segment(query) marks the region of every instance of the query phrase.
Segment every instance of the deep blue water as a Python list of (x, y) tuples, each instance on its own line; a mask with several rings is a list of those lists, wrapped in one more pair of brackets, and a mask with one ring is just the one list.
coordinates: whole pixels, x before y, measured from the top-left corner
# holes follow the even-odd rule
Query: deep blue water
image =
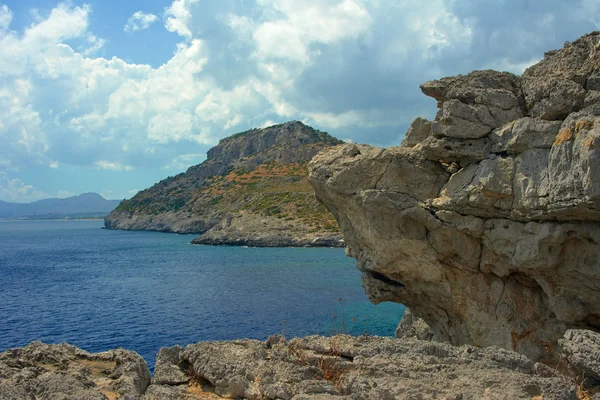
[(266, 339), (269, 335), (282, 332), (282, 320), (286, 337), (333, 333), (344, 317), (347, 326), (343, 332), (353, 334), (392, 335), (404, 309), (403, 305), (393, 304), (372, 305), (364, 294), (354, 260), (346, 257), (343, 249), (317, 249), (291, 248), (277, 249), (200, 246), (189, 245), (192, 236), (145, 232), (112, 231), (101, 229), (103, 221), (0, 221), (0, 351), (25, 345), (34, 340), (57, 343), (66, 341), (93, 352), (122, 347), (139, 352), (153, 366), (156, 353), (161, 346), (184, 345), (200, 341), (242, 338)]

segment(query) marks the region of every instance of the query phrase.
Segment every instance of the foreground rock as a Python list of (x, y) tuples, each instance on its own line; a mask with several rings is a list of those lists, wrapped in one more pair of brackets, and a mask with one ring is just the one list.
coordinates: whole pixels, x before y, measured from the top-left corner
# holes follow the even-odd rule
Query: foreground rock
[(430, 328), (424, 320), (415, 316), (410, 309), (406, 309), (400, 322), (395, 332), (395, 337), (401, 339), (399, 338), (404, 338), (413, 337), (422, 340), (431, 340), (433, 336)]
[(34, 342), (24, 348), (12, 349), (0, 354), (0, 400), (18, 400), (31, 399), (48, 400), (77, 399), (81, 400), (124, 399), (139, 399), (150, 385), (151, 377), (146, 362), (136, 353), (120, 349), (101, 353), (91, 354), (68, 344), (50, 345), (39, 342)]
[(561, 361), (564, 361), (564, 368), (570, 373), (575, 376), (584, 377), (592, 380), (596, 385), (600, 385), (600, 334), (585, 330), (568, 330), (565, 334), (564, 338), (558, 341), (561, 347), (562, 357)]
[(561, 341), (564, 351), (559, 364), (551, 367), (532, 361), (520, 354), (495, 347), (481, 348), (466, 345), (461, 347), (409, 337), (398, 339), (366, 336), (356, 337), (341, 335), (330, 337), (314, 336), (287, 341), (277, 334), (266, 341), (244, 340), (207, 342), (161, 349), (157, 356), (152, 384), (146, 364), (137, 353), (120, 350), (91, 354), (66, 344), (50, 345), (35, 342), (23, 349), (13, 349), (0, 354), (0, 399), (121, 400), (202, 400), (223, 398), (257, 400), (315, 400), (492, 399), (536, 399), (553, 400), (588, 399), (599, 390), (600, 335), (591, 331), (571, 330)]
[(317, 131), (299, 122), (295, 121), (236, 134), (222, 140), (207, 153), (207, 160), (200, 165), (192, 166), (184, 173), (168, 178), (124, 201), (104, 221), (107, 229), (140, 230), (200, 234), (194, 244), (269, 247), (343, 247), (344, 243), (338, 226), (333, 217), (315, 198), (308, 180), (307, 164), (317, 152), (325, 148), (343, 143), (323, 132)]
[(481, 349), (468, 346), (458, 347), (410, 338), (401, 340), (377, 337), (353, 337), (341, 335), (331, 338), (314, 336), (286, 342), (279, 337), (272, 337), (266, 342), (243, 340), (228, 342), (209, 342), (161, 350), (157, 362), (154, 382), (145, 396), (145, 400), (171, 399), (176, 400), (192, 394), (239, 399), (329, 400), (344, 399), (502, 399), (531, 399), (541, 395), (545, 399), (576, 399), (577, 386), (548, 367), (535, 363), (516, 353), (496, 348)]
[(319, 199), (334, 214), (343, 231), (349, 255), (357, 259), (366, 292), (373, 302), (390, 301), (403, 303), (431, 327), (434, 339), (456, 344), (495, 345), (525, 354), (536, 360), (557, 360), (557, 341), (568, 328), (600, 329), (600, 95), (600, 50), (600, 33), (589, 34), (558, 51), (548, 52), (540, 63), (528, 69), (522, 77), (493, 71), (481, 71), (425, 83), (421, 91), (437, 100), (439, 111), (434, 122), (419, 118), (414, 121), (401, 147), (385, 149), (349, 144), (321, 152), (310, 164), (312, 184)]

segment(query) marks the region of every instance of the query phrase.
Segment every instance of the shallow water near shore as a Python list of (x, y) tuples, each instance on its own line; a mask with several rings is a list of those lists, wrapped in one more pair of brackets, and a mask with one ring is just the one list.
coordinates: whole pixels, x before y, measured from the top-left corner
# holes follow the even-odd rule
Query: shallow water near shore
[(0, 221), (0, 351), (26, 345), (35, 339), (50, 343), (68, 342), (91, 352), (121, 347), (139, 352), (152, 368), (159, 347), (209, 340), (227, 340), (241, 338), (265, 339), (272, 334), (281, 333), (283, 324), (286, 337), (339, 332), (342, 319), (346, 324), (344, 333), (392, 336), (405, 308), (398, 304), (372, 305), (364, 294), (354, 260), (346, 257), (342, 249), (281, 248), (257, 248), (194, 246), (188, 243), (195, 237), (161, 233), (102, 230), (103, 220), (48, 221)]

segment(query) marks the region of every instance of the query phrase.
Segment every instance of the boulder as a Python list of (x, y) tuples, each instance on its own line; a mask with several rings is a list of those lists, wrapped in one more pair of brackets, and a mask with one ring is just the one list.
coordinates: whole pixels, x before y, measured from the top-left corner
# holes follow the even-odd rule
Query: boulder
[(422, 340), (430, 340), (433, 336), (433, 335), (427, 323), (420, 318), (417, 317), (407, 308), (395, 332), (395, 337), (400, 339), (401, 338), (413, 337)]
[(582, 330), (570, 329), (565, 333), (564, 338), (559, 341), (562, 349), (562, 353), (567, 365), (567, 369), (570, 369), (572, 374), (580, 378), (593, 378), (596, 382), (600, 382), (600, 334), (587, 330)]
[(0, 400), (20, 400), (32, 398), (49, 400), (60, 399), (104, 400), (108, 398), (139, 399), (150, 385), (151, 377), (146, 362), (137, 353), (121, 349), (92, 354), (68, 344), (51, 345), (38, 342), (34, 342), (24, 348), (12, 349), (0, 354)]
[(547, 53), (543, 60), (525, 71), (522, 78), (522, 88), (525, 95), (526, 105), (532, 117), (550, 120), (558, 120), (566, 118), (570, 113), (578, 111), (584, 106), (586, 91), (597, 90), (598, 73), (597, 69), (600, 62), (599, 41), (597, 32), (584, 36), (572, 43), (567, 42), (562, 50)]

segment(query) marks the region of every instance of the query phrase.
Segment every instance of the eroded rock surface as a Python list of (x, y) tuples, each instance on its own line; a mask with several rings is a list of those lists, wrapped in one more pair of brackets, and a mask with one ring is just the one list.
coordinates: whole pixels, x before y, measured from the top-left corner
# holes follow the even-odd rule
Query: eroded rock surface
[(342, 229), (350, 256), (356, 258), (363, 275), (363, 285), (372, 302), (393, 301), (405, 304), (431, 327), (434, 339), (456, 344), (493, 345), (520, 352), (536, 360), (556, 360), (557, 341), (569, 327), (600, 330), (600, 104), (595, 100), (600, 86), (600, 33), (593, 33), (546, 55), (520, 77), (507, 73), (480, 71), (425, 83), (421, 91), (437, 100), (439, 111), (434, 121), (415, 119), (401, 147), (383, 149), (351, 143), (323, 151), (310, 162), (311, 182), (318, 198), (334, 214)]
[(97, 400), (214, 400), (222, 398), (256, 400), (319, 400), (490, 399), (519, 399), (572, 400), (587, 398), (598, 391), (598, 347), (600, 335), (589, 331), (569, 330), (561, 342), (564, 351), (560, 364), (552, 367), (535, 362), (520, 354), (495, 347), (482, 348), (466, 345), (459, 347), (414, 337), (392, 338), (338, 335), (333, 337), (311, 336), (287, 341), (280, 335), (271, 336), (267, 341), (245, 340), (207, 342), (161, 349), (157, 355), (154, 378), (150, 385), (150, 377), (146, 364), (138, 354), (120, 349), (96, 354), (88, 353), (68, 344), (50, 345), (35, 342), (25, 348), (10, 350), (0, 354), (0, 399)]
[(34, 342), (24, 348), (12, 349), (0, 354), (0, 400), (22, 400), (26, 399), (53, 400), (74, 399), (87, 400), (139, 399), (151, 383), (151, 377), (146, 362), (136, 353), (121, 349), (92, 354), (67, 344), (52, 345)]
[(400, 339), (410, 337), (416, 338), (422, 340), (430, 340), (433, 335), (430, 328), (425, 321), (417, 317), (407, 308), (395, 332), (395, 337)]
[(355, 337), (340, 335), (331, 338), (315, 336), (285, 342), (281, 337), (272, 337), (266, 342), (248, 340), (200, 343), (173, 350), (180, 355), (171, 365), (157, 363), (156, 374), (162, 374), (162, 368), (167, 369), (170, 375), (174, 369), (191, 377), (191, 382), (168, 386), (152, 384), (145, 399), (171, 398), (175, 399), (192, 398), (194, 384), (201, 384), (204, 395), (240, 399), (325, 400), (352, 399), (482, 399), (530, 399), (540, 395), (545, 399), (576, 399), (576, 385), (543, 365), (537, 364), (516, 353), (496, 348), (481, 349), (469, 346), (455, 347), (445, 344), (418, 340), (414, 338), (397, 339), (376, 337)]

